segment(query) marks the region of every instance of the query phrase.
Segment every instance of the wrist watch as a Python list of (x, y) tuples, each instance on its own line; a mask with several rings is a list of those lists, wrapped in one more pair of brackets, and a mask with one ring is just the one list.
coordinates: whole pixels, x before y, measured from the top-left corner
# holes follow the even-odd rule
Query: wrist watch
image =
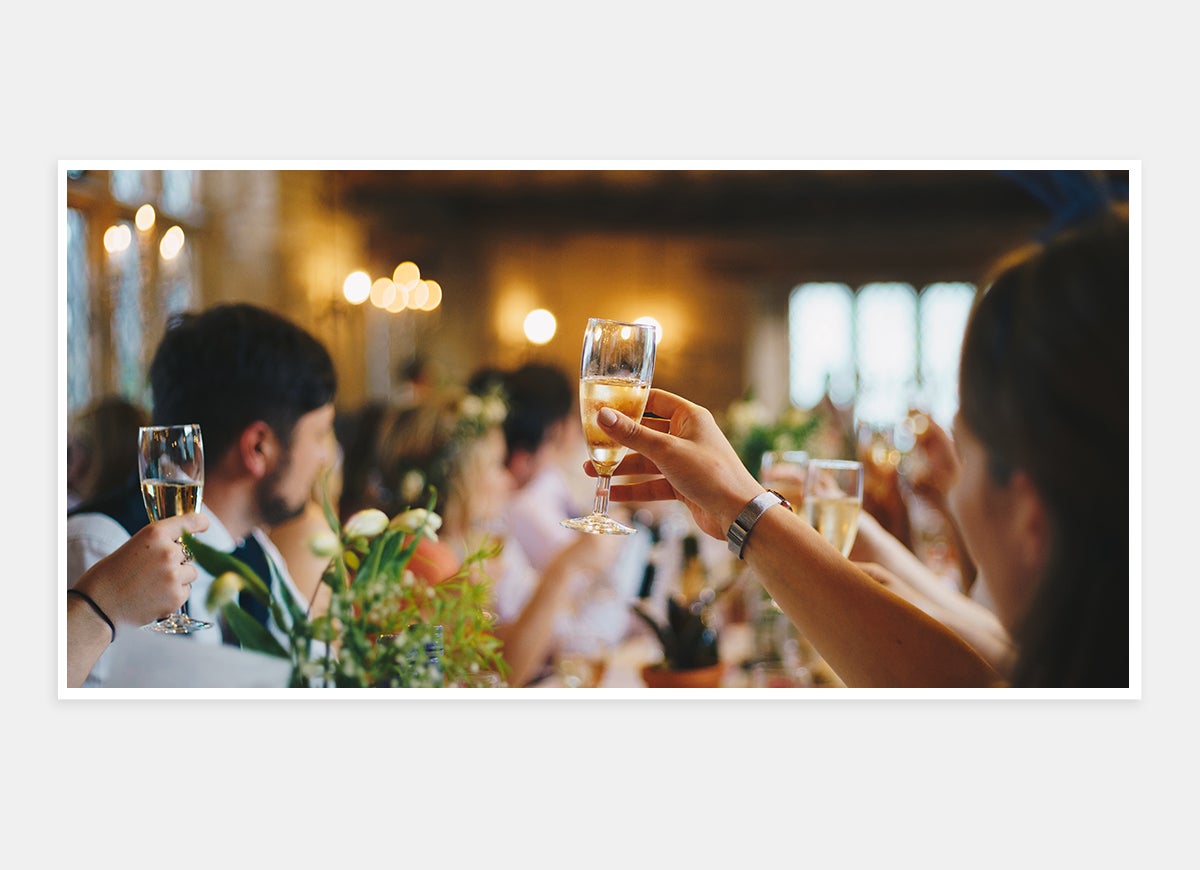
[(766, 490), (751, 500), (742, 510), (729, 528), (726, 535), (730, 551), (736, 556), (741, 559), (748, 538), (755, 525), (766, 510), (778, 503), (791, 510), (791, 505), (783, 496), (772, 490)]

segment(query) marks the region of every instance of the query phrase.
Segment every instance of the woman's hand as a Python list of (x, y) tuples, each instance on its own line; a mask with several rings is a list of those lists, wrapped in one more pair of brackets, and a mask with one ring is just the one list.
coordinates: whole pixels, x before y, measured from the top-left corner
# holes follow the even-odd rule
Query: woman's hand
[[(666, 391), (651, 388), (646, 411), (662, 420), (644, 420), (640, 425), (614, 409), (602, 408), (597, 419), (601, 428), (615, 440), (637, 452), (627, 455), (614, 472), (614, 476), (647, 475), (648, 479), (632, 483), (612, 485), (610, 497), (613, 501), (652, 501), (677, 499), (688, 507), (699, 527), (714, 538), (724, 539), (726, 531), (743, 507), (765, 489), (744, 466), (708, 410)], [(596, 476), (590, 462), (584, 465), (589, 476)], [(666, 432), (654, 427), (665, 425)]]

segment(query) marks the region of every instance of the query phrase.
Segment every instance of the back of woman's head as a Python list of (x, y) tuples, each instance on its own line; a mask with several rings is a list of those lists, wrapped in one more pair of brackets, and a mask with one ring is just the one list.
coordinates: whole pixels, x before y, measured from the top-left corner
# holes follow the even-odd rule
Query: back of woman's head
[(105, 495), (128, 483), (138, 467), (136, 446), (138, 427), (149, 425), (149, 413), (139, 405), (121, 396), (111, 395), (97, 400), (79, 413), (72, 423), (71, 439), (74, 449), (82, 450), (85, 455), (82, 480), (76, 481), (79, 493), (84, 499)]
[(1050, 522), (1050, 550), (1047, 568), (1028, 614), (1015, 633), (1021, 652), (1013, 682), (1028, 685), (1128, 685), (1128, 576), (1129, 242), (1127, 221), (1116, 215), (1107, 215), (1007, 264), (980, 299), (964, 336), (960, 375), (960, 415), (986, 449), (992, 479), (1003, 484), (1016, 468), (1027, 473), (1046, 507)]
[(425, 507), (431, 490), (436, 492), (435, 511), (442, 515), (447, 526), (463, 524), (468, 513), (473, 462), (484, 434), (501, 426), (505, 408), (493, 397), (480, 397), (461, 390), (449, 389), (436, 392), (414, 404), (389, 409), (381, 421), (374, 473), (380, 508), (391, 514), (411, 506)]

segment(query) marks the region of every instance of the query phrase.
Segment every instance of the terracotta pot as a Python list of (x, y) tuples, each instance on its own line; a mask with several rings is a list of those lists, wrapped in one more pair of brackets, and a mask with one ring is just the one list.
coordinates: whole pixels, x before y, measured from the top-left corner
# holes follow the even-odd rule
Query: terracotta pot
[(647, 688), (716, 688), (720, 687), (725, 668), (724, 663), (718, 663), (710, 666), (687, 670), (670, 670), (656, 664), (643, 666), (641, 676)]

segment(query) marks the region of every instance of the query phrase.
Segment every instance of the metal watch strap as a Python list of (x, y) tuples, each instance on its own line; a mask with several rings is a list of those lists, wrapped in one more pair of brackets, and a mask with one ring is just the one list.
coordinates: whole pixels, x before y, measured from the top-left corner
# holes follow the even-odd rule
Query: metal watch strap
[(726, 535), (730, 551), (736, 556), (741, 559), (748, 538), (755, 525), (768, 508), (777, 504), (782, 504), (790, 510), (790, 504), (783, 496), (772, 490), (766, 490), (751, 500), (738, 515), (729, 528)]

